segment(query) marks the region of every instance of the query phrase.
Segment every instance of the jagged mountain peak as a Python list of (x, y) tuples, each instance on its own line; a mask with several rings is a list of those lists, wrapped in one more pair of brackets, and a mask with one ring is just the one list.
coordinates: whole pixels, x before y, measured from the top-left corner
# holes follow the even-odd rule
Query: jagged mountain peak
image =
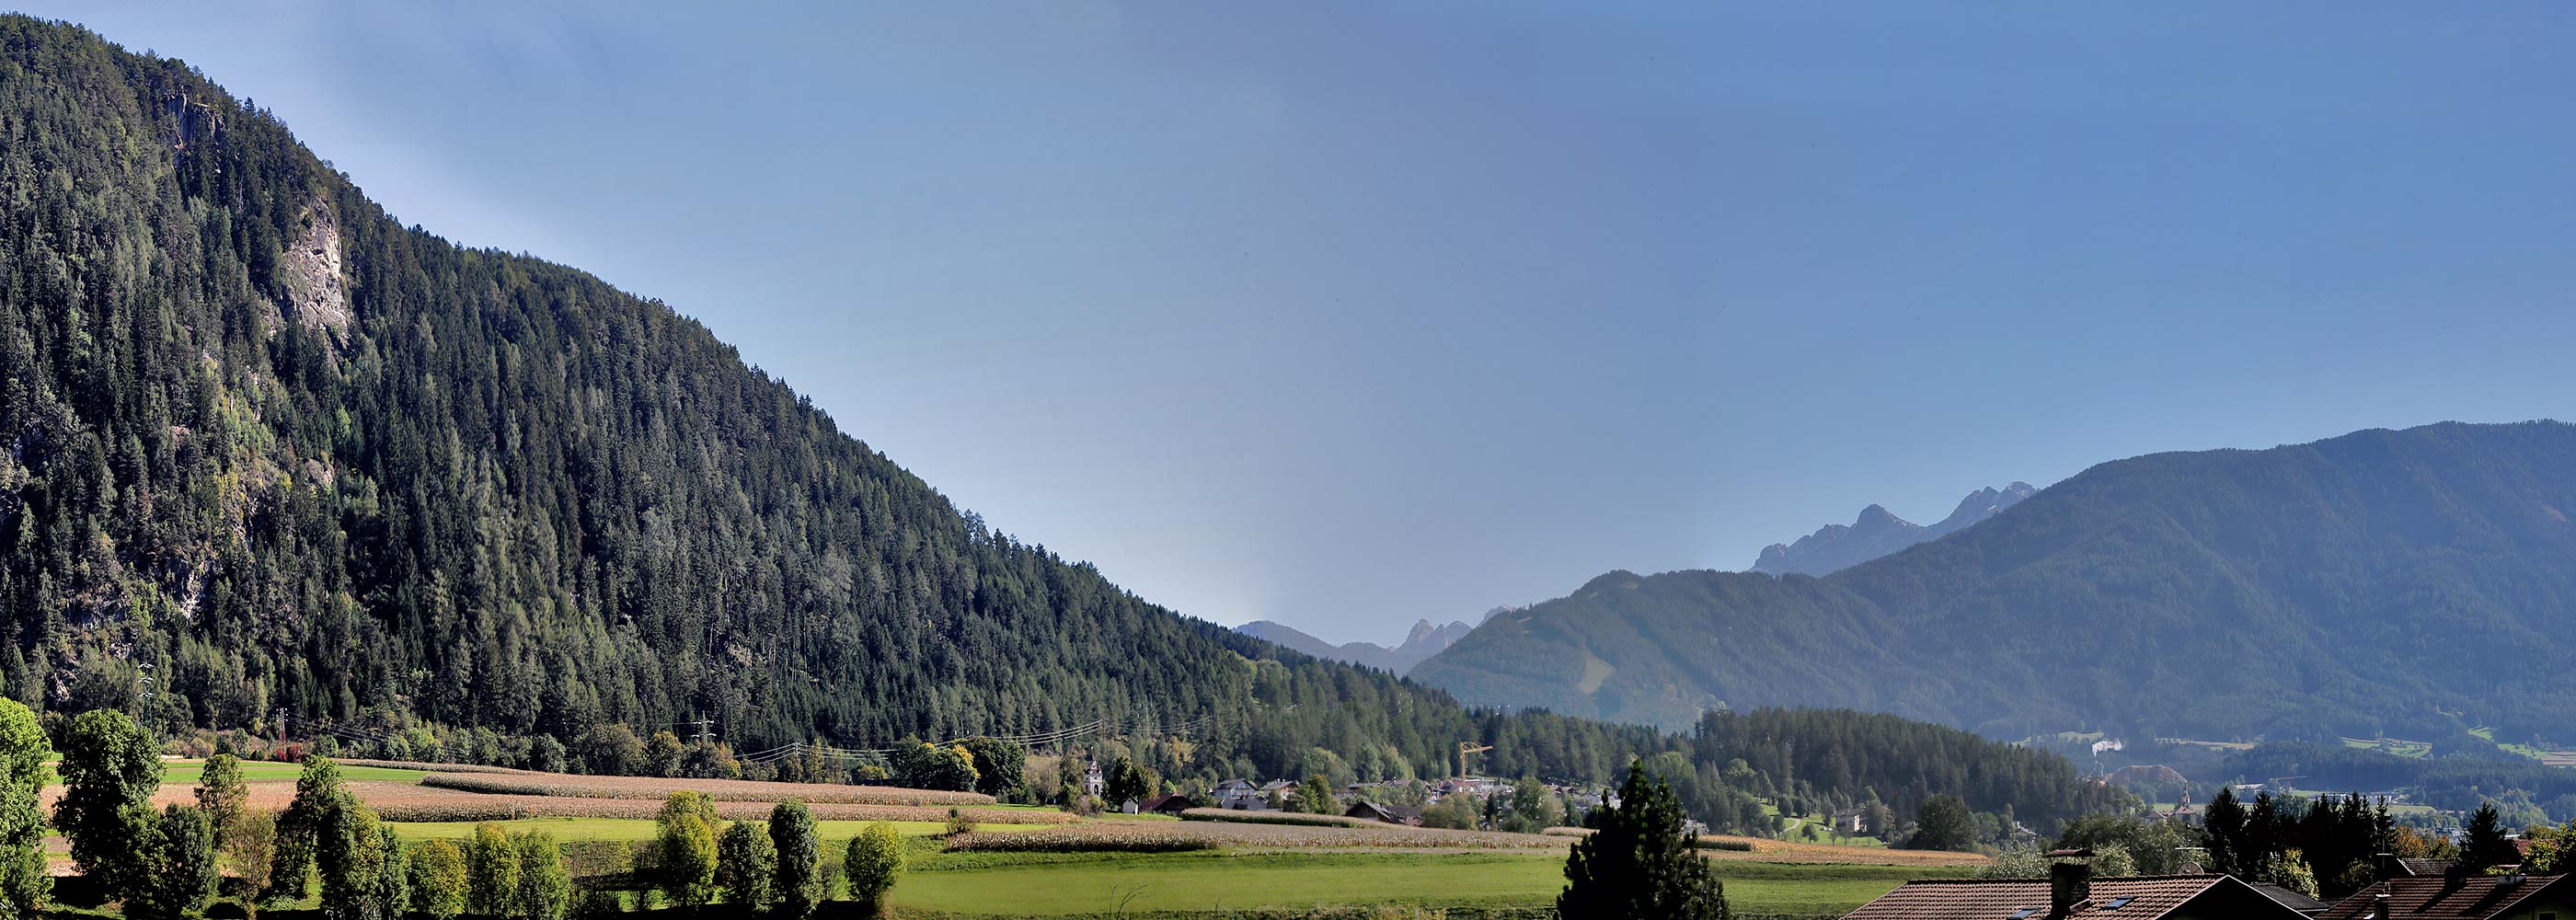
[(1238, 632), (1317, 657), (1380, 668), (1400, 674), (1450, 646), (1475, 628), (1462, 620), (1437, 626), (1427, 619), (1418, 619), (1399, 645), (1389, 646), (1364, 641), (1335, 644), (1290, 626), (1267, 620), (1252, 621), (1234, 628)]
[(1967, 494), (1949, 516), (1929, 527), (1910, 522), (1876, 503), (1864, 507), (1851, 525), (1827, 525), (1791, 544), (1773, 544), (1762, 550), (1750, 571), (1777, 575), (1798, 574), (1822, 576), (1970, 527), (2033, 495), (2037, 490), (2026, 482), (2015, 481), (2003, 488), (1985, 487)]

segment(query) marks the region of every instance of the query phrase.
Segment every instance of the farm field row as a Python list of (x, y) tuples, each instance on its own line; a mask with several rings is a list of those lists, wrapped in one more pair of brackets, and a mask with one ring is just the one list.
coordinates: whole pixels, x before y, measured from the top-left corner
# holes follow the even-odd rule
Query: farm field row
[[(643, 819), (531, 818), (493, 822), (509, 832), (544, 832), (559, 841), (592, 840), (635, 842), (654, 839), (658, 824)], [(454, 822), (387, 822), (397, 833), (407, 840), (467, 839), (482, 822)], [(818, 836), (829, 846), (837, 847), (857, 835), (872, 822), (853, 820), (820, 820), (816, 822)], [(903, 836), (928, 837), (944, 832), (945, 824), (932, 821), (888, 821)], [(1034, 828), (1026, 825), (996, 825), (983, 828), (987, 831), (1005, 833)]]
[[(1223, 851), (1142, 855), (1086, 855), (1054, 858), (992, 859), (993, 854), (941, 854), (925, 858), (892, 891), (891, 902), (901, 908), (962, 914), (1047, 915), (1336, 906), (1503, 907), (1548, 905), (1564, 884), (1562, 851), (1304, 853)], [(1716, 865), (1732, 907), (1739, 914), (1799, 917), (1835, 917), (1913, 878), (1963, 876), (1966, 868), (1789, 864), (1720, 860)]]

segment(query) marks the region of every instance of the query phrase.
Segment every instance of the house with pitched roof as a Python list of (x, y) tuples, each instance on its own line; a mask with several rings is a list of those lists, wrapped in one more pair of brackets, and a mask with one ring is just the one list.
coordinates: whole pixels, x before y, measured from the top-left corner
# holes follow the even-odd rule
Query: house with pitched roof
[(2318, 915), (2323, 920), (2576, 920), (2576, 883), (2570, 876), (2476, 875), (2453, 874), (2448, 876), (2391, 878), (2358, 892)]
[(1845, 920), (2156, 920), (2307, 920), (2305, 915), (2266, 896), (2233, 877), (2221, 875), (2091, 878), (2089, 866), (2073, 863), (2055, 864), (2051, 879), (1947, 879), (1909, 882), (1846, 915)]

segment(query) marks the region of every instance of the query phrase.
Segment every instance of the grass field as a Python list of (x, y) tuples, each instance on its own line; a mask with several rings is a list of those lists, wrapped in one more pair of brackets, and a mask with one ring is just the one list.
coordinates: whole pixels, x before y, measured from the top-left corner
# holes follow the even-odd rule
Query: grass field
[[(344, 780), (380, 780), (398, 782), (416, 782), (426, 775), (426, 771), (341, 765), (336, 768)], [(270, 780), (292, 781), (300, 776), (301, 765), (262, 761), (244, 761), (240, 763), (243, 780), (251, 782)], [(203, 760), (188, 759), (164, 762), (163, 784), (194, 786), (201, 780)]]
[[(643, 842), (655, 836), (659, 794), (674, 786), (700, 786), (719, 793), (718, 810), (733, 820), (760, 820), (770, 798), (788, 795), (825, 800), (812, 806), (828, 863), (877, 816), (912, 838), (913, 868), (892, 892), (892, 904), (905, 914), (1025, 916), (1333, 907), (1543, 909), (1562, 888), (1567, 838), (1385, 826), (1316, 827), (1173, 820), (1159, 816), (1108, 816), (1078, 820), (1054, 811), (970, 805), (986, 835), (942, 841), (944, 808), (828, 801), (909, 794), (876, 788), (473, 773), (442, 774), (425, 784), (429, 772), (408, 767), (343, 765), (350, 792), (387, 815), (395, 832), (410, 840), (467, 838), (479, 822), (455, 819), (488, 812), (510, 831), (543, 831), (559, 841)], [(1705, 851), (1738, 914), (1774, 918), (1833, 918), (1909, 879), (1965, 875), (1979, 856), (1884, 849), (1876, 840), (1833, 838), (1859, 847), (1805, 842), (1794, 834), (1786, 841), (1738, 838), (1750, 849)], [(946, 851), (943, 845), (980, 841), (1010, 849), (1021, 834), (1052, 838), (1183, 836), (1208, 849), (1162, 853)], [(253, 807), (283, 808), (301, 768), (288, 764), (244, 762)], [(159, 799), (184, 800), (201, 777), (201, 760), (167, 761)], [(1052, 826), (1003, 821), (1078, 822)]]
[[(1307, 908), (1326, 905), (1509, 906), (1547, 904), (1564, 885), (1562, 852), (1492, 853), (1382, 852), (1360, 853), (1219, 852), (1149, 855), (941, 854), (924, 858), (894, 889), (891, 902), (905, 908), (972, 914), (1036, 915), (1274, 907)], [(1911, 878), (1960, 876), (1964, 868), (1813, 865), (1715, 861), (1732, 907), (1739, 913), (1800, 916), (1837, 916)]]

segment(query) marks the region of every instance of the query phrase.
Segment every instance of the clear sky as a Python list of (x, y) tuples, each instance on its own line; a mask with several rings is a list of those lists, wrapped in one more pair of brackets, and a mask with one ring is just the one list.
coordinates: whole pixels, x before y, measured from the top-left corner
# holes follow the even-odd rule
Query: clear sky
[(1748, 566), (1757, 551), (1879, 502), (1919, 522), (1939, 518), (1970, 488), (2022, 479), (2045, 485), (2098, 462), (2152, 451), (2301, 442), (2366, 427), (2574, 416), (2576, 323), (2576, 7), (2545, 4), (1830, 4), (1172, 3), (643, 4), (90, 2), (31, 2), (25, 11), (85, 23), (125, 46), (181, 57), (269, 109), (398, 216), (462, 243), (532, 252), (672, 303), (996, 527), (1085, 560), (1146, 597), (1220, 623), (1273, 617), (1334, 639), (1395, 640), (1407, 624), (1563, 595), (1601, 571)]

